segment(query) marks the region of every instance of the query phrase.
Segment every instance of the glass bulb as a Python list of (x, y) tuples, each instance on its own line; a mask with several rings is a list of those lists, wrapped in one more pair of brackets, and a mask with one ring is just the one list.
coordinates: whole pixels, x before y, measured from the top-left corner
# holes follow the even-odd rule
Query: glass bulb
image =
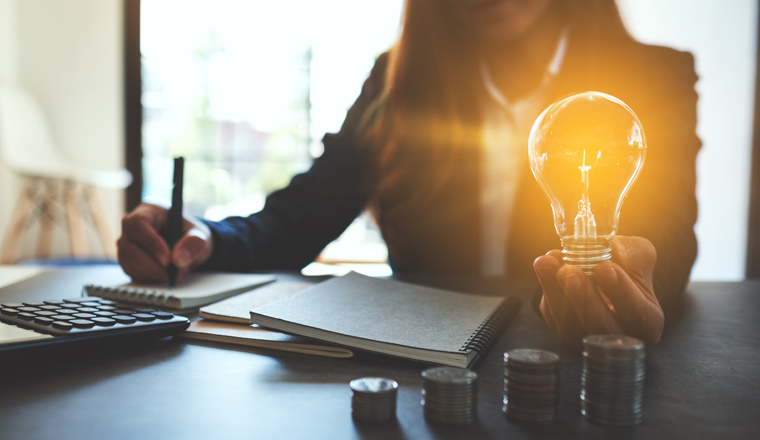
[(564, 265), (575, 265), (591, 276), (596, 265), (611, 258), (611, 242), (618, 229), (619, 216), (623, 200), (643, 167), (646, 153), (646, 140), (642, 125), (632, 110), (620, 100), (610, 95), (598, 92), (585, 92), (564, 98), (550, 105), (535, 121), (530, 133), (528, 150), (532, 172), (549, 199), (553, 211), (555, 228), (561, 240)]

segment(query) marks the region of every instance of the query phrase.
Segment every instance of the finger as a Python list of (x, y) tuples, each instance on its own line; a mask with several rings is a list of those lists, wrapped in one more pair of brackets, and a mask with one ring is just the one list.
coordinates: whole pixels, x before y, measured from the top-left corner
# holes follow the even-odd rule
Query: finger
[(545, 321), (549, 319), (553, 319), (556, 325), (557, 331), (567, 340), (573, 342), (579, 341), (583, 334), (583, 329), (581, 324), (570, 301), (563, 292), (561, 287), (557, 281), (556, 274), (561, 267), (560, 262), (554, 257), (550, 255), (546, 255), (538, 258), (534, 261), (534, 269), (542, 286), (549, 316), (545, 316)]
[(193, 228), (188, 231), (177, 243), (172, 251), (172, 261), (177, 268), (182, 269), (193, 267), (203, 262), (206, 253), (208, 242), (208, 236), (202, 231), (197, 228)]
[(136, 281), (162, 281), (166, 279), (166, 269), (153, 259), (143, 248), (131, 241), (125, 237), (121, 237), (118, 242), (118, 260), (124, 271), (128, 275)]
[(559, 262), (561, 263), (563, 259), (563, 256), (561, 251), (557, 249), (552, 249), (554, 250), (549, 251), (546, 255), (552, 256), (554, 258)]
[(582, 327), (586, 334), (623, 334), (623, 330), (616, 318), (589, 277), (579, 268), (575, 266), (564, 266), (557, 273), (556, 277), (565, 295), (569, 297)]
[(539, 311), (540, 311), (544, 320), (549, 328), (555, 332), (559, 333), (556, 322), (549, 308), (548, 303), (544, 295), (541, 300), (539, 307)]
[[(606, 262), (596, 266), (595, 275), (600, 287), (615, 307), (620, 323), (627, 334), (638, 337), (648, 344), (654, 344), (658, 342), (662, 333), (664, 324), (664, 314), (656, 298), (652, 301), (639, 284), (635, 283), (624, 269), (612, 262)], [(650, 290), (651, 296), (655, 295)]]
[(612, 245), (612, 261), (618, 264), (631, 278), (635, 283), (645, 289), (644, 294), (651, 300), (655, 300), (652, 284), (653, 272), (657, 257), (656, 250), (649, 240), (639, 237), (625, 237), (619, 236), (614, 238)]
[(170, 252), (166, 243), (148, 219), (138, 216), (128, 215), (122, 222), (122, 235), (131, 242), (141, 247), (154, 259), (163, 267), (168, 266), (170, 259)]
[(189, 269), (185, 268), (186, 269), (180, 269), (178, 272), (176, 282), (177, 284), (181, 284), (184, 279), (185, 276), (189, 273)]

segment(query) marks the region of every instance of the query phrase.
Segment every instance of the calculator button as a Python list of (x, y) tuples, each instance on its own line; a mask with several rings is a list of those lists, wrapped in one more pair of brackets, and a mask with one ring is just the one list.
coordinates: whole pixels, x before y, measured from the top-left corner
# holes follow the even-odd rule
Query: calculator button
[(90, 328), (94, 326), (94, 322), (86, 319), (76, 319), (68, 322), (72, 323), (71, 324), (78, 328)]
[(89, 313), (74, 313), (73, 316), (77, 318), (84, 319), (89, 319), (94, 318), (98, 315), (96, 315)]
[(76, 319), (75, 317), (70, 315), (66, 315), (58, 314), (59, 315), (54, 315), (49, 318), (56, 320), (57, 321), (68, 321)]
[(117, 309), (112, 311), (115, 313), (121, 315), (130, 315), (135, 313), (135, 311), (126, 309)]
[(155, 320), (156, 318), (154, 315), (145, 313), (138, 313), (131, 316), (141, 321), (145, 322), (149, 322)]
[(27, 306), (23, 307), (19, 307), (18, 310), (24, 312), (32, 312), (39, 311), (40, 309), (35, 307)]
[(23, 304), (15, 303), (5, 303), (1, 305), (3, 306), (1, 307), (16, 309), (23, 307)]
[(74, 303), (67, 303), (60, 305), (61, 308), (65, 308), (74, 310), (79, 307), (80, 307), (78, 304)]
[(93, 302), (99, 302), (99, 298), (93, 297), (78, 297), (80, 298), (76, 298), (64, 299), (63, 301), (68, 303), (72, 303)]
[(33, 312), (34, 315), (39, 316), (47, 317), (52, 316), (58, 314), (55, 312), (43, 310), (41, 311), (39, 311)]
[(79, 304), (86, 307), (97, 307), (101, 304), (98, 302), (83, 302)]
[(50, 325), (55, 321), (52, 319), (47, 317), (43, 317), (39, 316), (34, 319), (35, 324), (36, 323), (37, 323), (45, 325)]
[(92, 318), (92, 320), (96, 325), (103, 326), (111, 326), (115, 324), (117, 322), (113, 319), (112, 319), (104, 317), (94, 317), (96, 318)]
[(53, 327), (64, 330), (69, 330), (73, 328), (73, 324), (63, 321), (57, 321), (53, 322)]
[(40, 302), (24, 302), (22, 303), (26, 306), (33, 307), (38, 307), (44, 305), (44, 303)]
[(43, 310), (54, 311), (60, 308), (58, 305), (43, 305), (38, 307)]
[(116, 309), (118, 308), (110, 305), (102, 305), (104, 306), (99, 306), (98, 309), (106, 311), (118, 310)]
[(60, 314), (72, 314), (77, 312), (76, 309), (59, 308), (54, 311)]
[(119, 323), (124, 324), (131, 324), (136, 322), (136, 318), (135, 318), (131, 316), (121, 315), (117, 315), (112, 318), (113, 319)]
[(109, 317), (114, 316), (117, 314), (112, 312), (106, 311), (100, 311), (94, 313), (95, 315), (103, 317)]
[(19, 313), (18, 310), (11, 308), (6, 307), (1, 309), (0, 308), (0, 313), (7, 315), (13, 316), (18, 314)]
[(139, 308), (135, 308), (134, 310), (139, 313), (150, 313), (154, 311), (154, 309), (141, 307)]
[(80, 307), (76, 309), (80, 312), (87, 313), (91, 313), (99, 311), (99, 309), (91, 307)]
[(59, 306), (64, 303), (64, 301), (54, 300), (45, 300), (44, 303), (50, 305), (59, 305)]
[(104, 305), (115, 305), (116, 303), (116, 302), (111, 300), (101, 299), (99, 302)]
[(160, 319), (166, 320), (170, 319), (174, 316), (172, 313), (160, 311), (155, 311), (151, 313), (153, 314), (153, 315)]
[(32, 320), (35, 318), (35, 315), (31, 313), (23, 312), (17, 314), (17, 316), (22, 319), (31, 321)]

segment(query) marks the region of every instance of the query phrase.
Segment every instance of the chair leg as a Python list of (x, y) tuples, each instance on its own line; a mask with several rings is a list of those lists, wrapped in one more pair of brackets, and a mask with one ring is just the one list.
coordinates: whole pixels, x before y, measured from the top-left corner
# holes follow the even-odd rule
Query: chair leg
[(73, 258), (85, 258), (88, 254), (88, 249), (83, 227), (84, 222), (81, 211), (82, 190), (80, 183), (69, 181), (66, 183), (64, 199), (69, 235), (70, 252)]
[(2, 252), (0, 254), (0, 264), (11, 264), (15, 262), (15, 254), (17, 246), (26, 224), (35, 206), (35, 201), (37, 194), (37, 186), (35, 181), (31, 179), (27, 179), (20, 195), (10, 223), (3, 242)]
[(50, 258), (52, 247), (54, 228), (57, 221), (61, 188), (64, 184), (63, 181), (52, 179), (45, 179), (43, 183), (42, 204), (39, 220), (40, 226), (36, 254), (36, 259), (45, 259)]
[(90, 211), (104, 251), (105, 256), (110, 259), (116, 259), (116, 251), (114, 238), (108, 225), (107, 216), (103, 207), (97, 195), (95, 188), (90, 185), (84, 185), (84, 191), (85, 199)]

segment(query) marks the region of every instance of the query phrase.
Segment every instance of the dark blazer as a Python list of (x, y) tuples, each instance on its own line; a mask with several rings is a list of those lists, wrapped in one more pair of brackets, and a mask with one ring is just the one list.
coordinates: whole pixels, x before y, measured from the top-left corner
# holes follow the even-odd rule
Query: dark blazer
[[(696, 79), (693, 57), (687, 53), (626, 40), (590, 45), (571, 35), (565, 60), (558, 77), (551, 87), (547, 104), (565, 95), (592, 90), (608, 93), (626, 102), (639, 117), (644, 127), (648, 143), (646, 163), (622, 208), (619, 234), (645, 237), (653, 243), (658, 254), (655, 272), (655, 290), (661, 302), (673, 300), (684, 288), (697, 252), (694, 232), (697, 210), (695, 195), (695, 159), (701, 144), (695, 133), (697, 95), (694, 89)], [(293, 178), (289, 186), (270, 195), (263, 210), (246, 218), (232, 217), (219, 222), (208, 222), (214, 238), (214, 253), (203, 269), (246, 271), (297, 270), (308, 264), (365, 209), (374, 189), (369, 179), (369, 156), (355, 135), (357, 124), (369, 105), (382, 92), (387, 56), (378, 59), (357, 100), (349, 111), (340, 132), (323, 136), (324, 154), (314, 162), (310, 170)], [(383, 233), (391, 249), (391, 264), (394, 272), (444, 272), (450, 274), (477, 275), (480, 269), (479, 229), (480, 217), (478, 166), (461, 166), (422, 214), (384, 227)], [(508, 276), (535, 279), (531, 264), (535, 258), (559, 246), (549, 202), (527, 167), (519, 185), (507, 257)]]

